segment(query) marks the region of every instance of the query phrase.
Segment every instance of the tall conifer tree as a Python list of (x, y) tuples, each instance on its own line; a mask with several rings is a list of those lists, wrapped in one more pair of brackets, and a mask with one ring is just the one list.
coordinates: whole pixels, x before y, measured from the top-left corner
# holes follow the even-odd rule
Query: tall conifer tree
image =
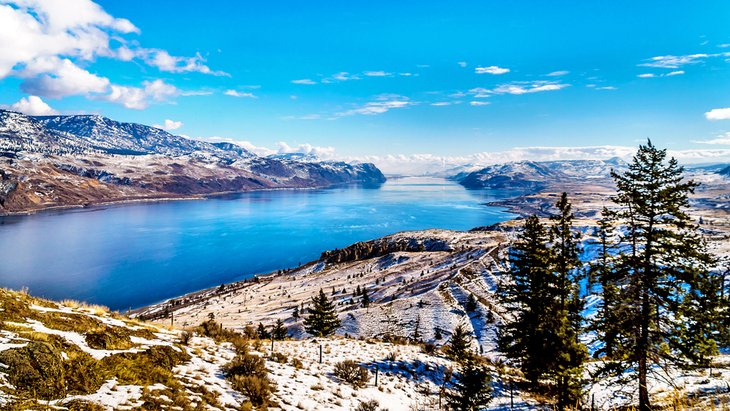
[(636, 370), (635, 376), (639, 391), (639, 411), (647, 411), (651, 409), (647, 383), (649, 369), (652, 364), (671, 365), (700, 364), (716, 351), (714, 340), (717, 336), (716, 328), (721, 310), (717, 278), (710, 270), (713, 260), (695, 224), (687, 213), (688, 198), (698, 184), (684, 179), (683, 169), (674, 158), (667, 160), (666, 150), (660, 150), (649, 141), (647, 145), (642, 145), (624, 173), (611, 172), (617, 186), (617, 195), (611, 198), (618, 207), (612, 215), (612, 222), (620, 234), (617, 254), (613, 261), (609, 284), (601, 293), (616, 292), (611, 308), (619, 316), (613, 330), (615, 339), (611, 364), (617, 374), (624, 375), (627, 370)]
[(311, 308), (309, 308), (309, 315), (305, 318), (304, 323), (305, 331), (310, 334), (317, 337), (322, 337), (332, 335), (340, 327), (341, 323), (338, 317), (334, 306), (321, 288), (317, 297), (312, 297), (311, 304)]

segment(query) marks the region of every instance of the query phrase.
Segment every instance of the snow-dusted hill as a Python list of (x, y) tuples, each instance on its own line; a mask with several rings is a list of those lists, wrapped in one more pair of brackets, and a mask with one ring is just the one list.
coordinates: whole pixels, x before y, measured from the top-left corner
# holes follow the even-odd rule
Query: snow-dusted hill
[(475, 189), (483, 188), (498, 189), (522, 189), (537, 190), (542, 189), (551, 184), (560, 183), (587, 181), (610, 181), (610, 170), (619, 170), (625, 167), (625, 163), (617, 158), (606, 160), (572, 160), (541, 162), (523, 161), (492, 165), (475, 171), (458, 173), (453, 178), (465, 187)]
[(28, 211), (52, 207), (73, 206), (105, 202), (197, 196), (216, 193), (283, 188), (309, 188), (354, 183), (377, 184), (385, 181), (383, 174), (372, 163), (352, 164), (340, 162), (324, 162), (295, 156), (278, 158), (260, 157), (233, 143), (209, 143), (176, 136), (157, 128), (137, 124), (117, 122), (101, 116), (87, 115), (32, 117), (0, 109), (0, 213)]
[[(175, 325), (187, 327), (212, 316), (225, 326), (240, 330), (261, 323), (268, 326), (281, 319), (295, 338), (307, 338), (301, 318), (294, 317), (295, 309), (301, 314), (321, 288), (335, 302), (343, 325), (338, 334), (342, 337), (412, 341), (419, 340), (438, 347), (447, 343), (455, 326), (461, 323), (471, 332), (474, 340), (473, 349), (495, 365), (505, 360), (496, 343), (496, 331), (503, 318), (510, 315), (500, 304), (494, 293), (508, 268), (507, 251), (513, 236), (514, 221), (503, 225), (467, 232), (432, 230), (400, 233), (323, 253), (320, 259), (296, 268), (246, 281), (221, 286), (177, 298), (136, 312), (136, 316), (155, 319), (160, 324), (169, 323), (173, 313)], [(725, 383), (730, 383), (730, 357), (719, 356), (711, 376), (704, 370), (691, 371), (669, 370), (677, 386), (668, 385), (665, 370), (652, 369), (651, 392), (656, 401), (668, 401), (672, 396), (697, 395), (699, 403), (714, 398), (730, 400), (725, 393)], [(599, 380), (588, 383), (585, 388), (599, 409), (625, 405), (636, 399), (635, 386)], [(594, 223), (587, 219), (579, 221), (585, 244), (583, 258), (588, 259), (595, 251), (595, 242), (592, 238)], [(729, 251), (721, 246), (725, 240), (724, 233), (709, 237), (714, 249), (722, 256)], [(594, 309), (598, 298), (591, 296), (587, 301), (587, 315)], [(357, 290), (367, 290), (370, 303), (365, 307)], [(364, 348), (350, 354), (362, 362)], [(469, 311), (469, 295), (476, 299), (476, 308)], [(317, 346), (306, 346), (310, 356)], [(587, 368), (598, 366), (597, 362), (589, 364)], [(496, 402), (492, 409), (501, 409)]]
[[(458, 370), (458, 365), (436, 352), (427, 353), (421, 345), (396, 344), (373, 340), (356, 340), (343, 337), (281, 341), (271, 342), (251, 339), (234, 342), (230, 337), (213, 339), (199, 329), (190, 332), (142, 322), (106, 310), (102, 307), (86, 305), (71, 301), (60, 303), (33, 298), (24, 293), (0, 289), (0, 410), (56, 409), (63, 410), (228, 410), (251, 409), (248, 394), (237, 391), (225, 374), (226, 365), (233, 360), (241, 346), (246, 346), (249, 356), (264, 359), (266, 372), (273, 387), (269, 409), (296, 410), (352, 410), (364, 403), (377, 404), (380, 410), (400, 411), (436, 409), (442, 392), (453, 388), (452, 370)], [(353, 360), (367, 370), (367, 383), (355, 388), (334, 375), (335, 364), (345, 360)], [(510, 393), (495, 381), (494, 409), (500, 409), (510, 403)], [(513, 400), (517, 410), (534, 409), (536, 401), (522, 398), (516, 391)]]

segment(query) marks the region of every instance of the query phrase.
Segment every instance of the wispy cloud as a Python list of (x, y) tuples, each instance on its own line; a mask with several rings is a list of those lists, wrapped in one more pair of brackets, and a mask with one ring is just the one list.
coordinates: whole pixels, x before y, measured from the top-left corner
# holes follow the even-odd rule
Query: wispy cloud
[(475, 69), (475, 73), (478, 74), (486, 74), (499, 75), (504, 74), (510, 72), (510, 69), (497, 66), (488, 66), (486, 67), (476, 67)]
[(550, 73), (547, 74), (547, 76), (553, 77), (564, 76), (570, 73), (569, 71), (562, 70), (560, 71), (554, 71)]
[(698, 140), (692, 141), (695, 143), (713, 145), (730, 145), (730, 132), (725, 132), (725, 133), (717, 136), (716, 138), (708, 140)]
[(363, 72), (363, 75), (370, 77), (388, 77), (392, 76), (392, 73), (387, 72), (380, 70), (378, 71), (367, 71)]
[(355, 80), (361, 80), (360, 76), (346, 72), (338, 72), (329, 77), (325, 78), (320, 81), (323, 83), (328, 83), (341, 82)]
[(235, 97), (244, 98), (242, 97), (257, 99), (258, 97), (252, 93), (250, 92), (241, 92), (233, 89), (229, 89), (224, 92), (225, 95)]
[(342, 112), (337, 113), (337, 117), (356, 115), (376, 115), (385, 113), (391, 110), (405, 108), (414, 105), (407, 97), (398, 95), (386, 94), (376, 97), (375, 101), (369, 102), (360, 107)]
[(613, 86), (604, 86), (600, 87), (595, 87), (596, 90), (604, 90), (608, 91), (617, 90), (617, 87)]
[(642, 78), (652, 78), (665, 77), (669, 77), (681, 75), (685, 74), (685, 70), (677, 70), (666, 73), (662, 73), (658, 74), (652, 73), (644, 73), (637, 75), (637, 77)]
[(730, 108), (717, 108), (709, 111), (704, 114), (706, 119), (715, 121), (716, 120), (730, 120)]
[(490, 102), (484, 101), (471, 101), (468, 103), (472, 106), (483, 106), (491, 104)]
[(570, 86), (569, 84), (545, 81), (536, 81), (532, 82), (516, 82), (500, 85), (492, 90), (491, 93), (496, 94), (506, 94), (519, 95), (526, 94), (549, 91), (557, 91)]
[(132, 49), (125, 45), (115, 50), (119, 59), (127, 61), (137, 58), (143, 61), (150, 66), (155, 67), (163, 72), (178, 73), (195, 72), (217, 76), (225, 76), (230, 77), (230, 74), (223, 71), (210, 69), (205, 63), (206, 59), (199, 53), (192, 57), (174, 56), (165, 50), (148, 48), (140, 48)]
[(295, 79), (297, 80), (293, 80), (290, 82), (294, 84), (305, 85), (312, 85), (317, 84), (316, 82), (310, 79)]
[(464, 68), (467, 67), (468, 63), (464, 61), (461, 61), (457, 63), (460, 67)]
[(677, 56), (673, 55), (656, 56), (648, 59), (643, 63), (639, 64), (639, 66), (648, 67), (661, 68), (676, 69), (686, 65), (702, 63), (707, 58), (715, 55), (701, 53), (696, 54), (682, 55)]

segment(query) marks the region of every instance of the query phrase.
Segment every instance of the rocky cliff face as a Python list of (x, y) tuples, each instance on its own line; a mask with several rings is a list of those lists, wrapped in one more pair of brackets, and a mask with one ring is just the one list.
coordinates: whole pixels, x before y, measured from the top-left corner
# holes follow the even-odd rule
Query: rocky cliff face
[(131, 123), (122, 123), (99, 116), (58, 116), (32, 117), (0, 109), (0, 213), (29, 211), (51, 207), (82, 205), (103, 202), (205, 195), (215, 193), (284, 188), (310, 188), (352, 183), (379, 184), (385, 181), (383, 174), (373, 164), (352, 164), (337, 162), (300, 161), (295, 157), (270, 158), (257, 156), (232, 143), (208, 143), (173, 135), (157, 128)]
[(454, 251), (446, 240), (438, 238), (420, 237), (409, 237), (393, 236), (365, 242), (359, 242), (342, 249), (338, 249), (322, 253), (319, 261), (329, 264), (337, 264), (347, 262), (364, 260), (379, 257), (398, 252), (417, 252), (440, 251)]

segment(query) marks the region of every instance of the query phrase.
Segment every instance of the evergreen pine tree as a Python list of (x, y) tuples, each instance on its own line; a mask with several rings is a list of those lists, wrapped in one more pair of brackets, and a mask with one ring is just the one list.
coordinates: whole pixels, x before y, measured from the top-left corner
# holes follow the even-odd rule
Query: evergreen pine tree
[(687, 213), (688, 197), (698, 184), (683, 179), (683, 169), (673, 157), (667, 161), (666, 150), (657, 149), (649, 140), (648, 145), (641, 145), (625, 173), (611, 172), (619, 191), (612, 199), (617, 206), (612, 223), (621, 228), (620, 249), (614, 261), (612, 282), (617, 285), (616, 308), (621, 318), (616, 331), (620, 343), (615, 345), (612, 366), (615, 373), (622, 373), (629, 369), (635, 369), (639, 392), (639, 411), (651, 410), (647, 381), (649, 368), (652, 364), (671, 365), (684, 365), (702, 363), (710, 355), (716, 352), (715, 340), (721, 311), (720, 289), (717, 285), (717, 275), (708, 270), (714, 262), (695, 224)]
[(513, 313), (513, 318), (507, 320), (500, 328), (498, 334), (499, 349), (509, 358), (517, 360), (523, 373), (533, 387), (537, 387), (540, 380), (552, 366), (552, 355), (546, 355), (552, 347), (549, 343), (552, 338), (552, 325), (547, 314), (552, 311), (550, 306), (553, 299), (551, 287), (553, 273), (551, 271), (552, 255), (548, 245), (549, 238), (546, 229), (537, 216), (532, 215), (525, 220), (524, 226), (510, 250), (510, 280), (500, 284), (498, 291), (500, 299), (505, 309)]
[(338, 317), (333, 304), (329, 300), (321, 288), (318, 296), (312, 297), (311, 304), (309, 311), (309, 315), (305, 318), (304, 323), (305, 331), (313, 336), (320, 337), (332, 335), (340, 327), (341, 323)]
[(298, 306), (295, 306), (293, 310), (292, 316), (295, 321), (298, 321), (300, 317), (299, 308)]
[(270, 334), (266, 329), (264, 325), (260, 322), (257, 328), (257, 335), (259, 339), (266, 339), (270, 338)]
[(362, 303), (362, 306), (366, 308), (368, 307), (370, 303), (370, 299), (368, 293), (367, 288), (363, 287), (361, 291), (361, 295), (362, 295), (361, 299)]
[(477, 411), (488, 405), (492, 398), (492, 394), (491, 377), (487, 369), (483, 364), (479, 363), (478, 359), (472, 357), (464, 361), (459, 370), (458, 380), (454, 386), (455, 390), (447, 394), (447, 402), (450, 409), (460, 411)]
[(601, 217), (597, 222), (598, 251), (596, 260), (590, 262), (589, 275), (589, 283), (592, 288), (597, 286), (602, 297), (599, 301), (597, 309), (597, 315), (592, 318), (588, 327), (602, 343), (594, 355), (598, 357), (604, 356), (608, 359), (613, 358), (618, 342), (618, 331), (621, 327), (622, 318), (618, 302), (619, 286), (613, 265), (615, 249), (612, 240), (615, 234), (612, 224), (613, 214), (604, 206)]
[(421, 335), (420, 326), (421, 322), (420, 315), (418, 315), (415, 322), (414, 327), (413, 336), (413, 340), (417, 342), (421, 340)]
[(559, 213), (551, 218), (553, 224), (551, 228), (552, 246), (553, 286), (557, 298), (557, 305), (548, 313), (554, 331), (550, 351), (554, 361), (548, 372), (556, 382), (557, 408), (561, 410), (578, 403), (582, 396), (581, 391), (582, 383), (581, 379), (583, 363), (587, 356), (587, 350), (579, 340), (582, 324), (583, 301), (580, 295), (580, 281), (582, 277), (581, 263), (579, 257), (580, 248), (579, 244), (580, 234), (573, 229), (572, 222), (574, 217), (571, 204), (565, 191), (556, 205)]
[(271, 333), (271, 337), (275, 340), (284, 340), (287, 336), (287, 330), (284, 326), (282, 319), (278, 319), (272, 329)]
[(446, 356), (454, 361), (461, 362), (465, 361), (472, 356), (471, 347), (471, 336), (462, 322), (456, 326), (448, 343), (448, 344), (444, 349)]

